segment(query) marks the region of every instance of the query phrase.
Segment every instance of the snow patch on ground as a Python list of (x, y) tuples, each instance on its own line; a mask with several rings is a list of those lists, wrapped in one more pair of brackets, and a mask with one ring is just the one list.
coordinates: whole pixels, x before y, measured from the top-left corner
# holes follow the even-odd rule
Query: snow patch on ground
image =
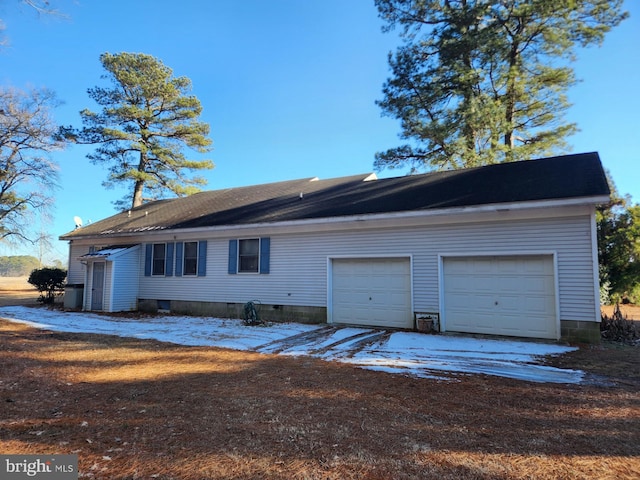
[(534, 342), (432, 335), (409, 332), (396, 332), (372, 329), (289, 323), (266, 326), (245, 326), (241, 320), (169, 315), (138, 319), (92, 314), (16, 306), (0, 308), (0, 317), (30, 325), (36, 328), (64, 332), (105, 334), (156, 340), (191, 346), (208, 346), (298, 356), (311, 356), (330, 361), (337, 361), (375, 370), (424, 378), (443, 378), (442, 373), (485, 374), (537, 382), (580, 383), (584, 378), (584, 372), (541, 365), (541, 358), (550, 355), (559, 355), (576, 349), (560, 345)]

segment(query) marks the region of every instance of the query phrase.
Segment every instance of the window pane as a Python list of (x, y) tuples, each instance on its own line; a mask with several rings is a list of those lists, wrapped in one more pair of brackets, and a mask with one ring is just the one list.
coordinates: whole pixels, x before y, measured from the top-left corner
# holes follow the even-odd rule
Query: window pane
[(185, 242), (184, 245), (184, 254), (185, 258), (197, 258), (198, 244), (198, 242)]
[(240, 240), (240, 255), (257, 255), (259, 250), (259, 239), (251, 239), (249, 240)]
[(183, 275), (196, 275), (197, 271), (198, 251), (198, 242), (184, 242), (184, 266)]
[(165, 252), (166, 244), (154, 244), (153, 247), (152, 275), (165, 275)]
[(153, 247), (153, 253), (154, 259), (164, 259), (165, 257), (165, 244), (154, 244)]
[(238, 272), (258, 272), (259, 258), (259, 239), (247, 239), (239, 241), (239, 265)]
[(258, 272), (258, 256), (240, 256), (240, 267), (239, 272)]
[(197, 271), (197, 260), (195, 259), (189, 259), (185, 258), (184, 263), (184, 275), (196, 275)]

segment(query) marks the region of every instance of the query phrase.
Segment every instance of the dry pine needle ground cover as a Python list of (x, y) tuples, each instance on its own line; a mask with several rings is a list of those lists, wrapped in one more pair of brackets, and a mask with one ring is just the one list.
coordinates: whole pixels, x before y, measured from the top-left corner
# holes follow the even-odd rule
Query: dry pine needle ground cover
[(530, 478), (637, 478), (640, 474), (640, 438), (639, 357), (637, 348), (616, 346), (586, 348), (556, 361), (566, 367), (581, 364), (598, 375), (609, 374), (608, 384), (574, 386), (538, 384), (481, 376), (462, 376), (448, 382), (407, 378), (309, 359), (272, 356), (210, 348), (195, 348), (99, 335), (50, 333), (0, 320), (0, 453), (78, 453), (83, 477), (111, 479), (156, 478), (193, 479), (276, 478), (289, 479), (398, 478), (487, 479)]
[(51, 333), (0, 320), (0, 453), (78, 453), (81, 477), (101, 479), (390, 479), (428, 478), (449, 479), (583, 478), (640, 479), (640, 348), (610, 344), (588, 347), (552, 360), (557, 366), (582, 368), (593, 374), (594, 382), (584, 385), (539, 384), (485, 376), (457, 376), (448, 381), (409, 378), (306, 358), (291, 358), (211, 348), (184, 347), (158, 342), (88, 334)]

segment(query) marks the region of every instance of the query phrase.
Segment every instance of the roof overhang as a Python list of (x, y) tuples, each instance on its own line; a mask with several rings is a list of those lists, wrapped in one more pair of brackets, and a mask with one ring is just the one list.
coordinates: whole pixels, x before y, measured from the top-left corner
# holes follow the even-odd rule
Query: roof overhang
[(61, 236), (61, 240), (75, 240), (98, 239), (102, 241), (113, 238), (134, 238), (139, 242), (141, 237), (152, 237), (173, 234), (183, 236), (201, 234), (205, 232), (218, 236), (236, 234), (249, 231), (278, 230), (284, 233), (291, 232), (340, 230), (355, 230), (429, 224), (441, 224), (485, 220), (503, 220), (519, 218), (575, 215), (576, 208), (583, 207), (589, 211), (597, 205), (610, 203), (610, 198), (606, 195), (600, 196), (480, 205), (450, 208), (417, 210), (388, 213), (316, 218), (273, 222), (215, 226), (175, 229), (170, 228), (146, 229), (131, 231), (110, 231), (99, 234), (85, 235)]
[(100, 250), (95, 252), (91, 252), (77, 257), (78, 260), (85, 261), (112, 261), (128, 252), (132, 251), (140, 247), (138, 243), (134, 245), (126, 245), (106, 247)]

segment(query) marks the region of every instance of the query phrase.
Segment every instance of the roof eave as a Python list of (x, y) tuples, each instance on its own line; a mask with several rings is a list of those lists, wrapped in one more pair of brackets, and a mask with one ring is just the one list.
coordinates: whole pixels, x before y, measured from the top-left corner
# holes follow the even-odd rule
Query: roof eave
[(76, 258), (78, 260), (92, 261), (97, 260), (103, 260), (108, 261), (113, 260), (140, 247), (138, 243), (137, 245), (127, 246), (129, 247), (119, 249), (115, 251), (103, 253), (98, 252), (87, 254), (82, 255)]
[(593, 206), (610, 203), (609, 194), (584, 197), (575, 197), (563, 199), (551, 199), (520, 202), (501, 203), (432, 209), (427, 209), (395, 212), (363, 214), (342, 216), (267, 222), (173, 229), (171, 228), (102, 233), (86, 235), (60, 236), (59, 240), (77, 240), (132, 237), (146, 234), (157, 235), (173, 232), (194, 233), (213, 231), (218, 232), (248, 230), (267, 227), (271, 228), (303, 226), (310, 225), (325, 225), (378, 220), (440, 217), (444, 216), (451, 217), (453, 222), (456, 216), (488, 212), (500, 212), (545, 209), (556, 207), (587, 206)]

